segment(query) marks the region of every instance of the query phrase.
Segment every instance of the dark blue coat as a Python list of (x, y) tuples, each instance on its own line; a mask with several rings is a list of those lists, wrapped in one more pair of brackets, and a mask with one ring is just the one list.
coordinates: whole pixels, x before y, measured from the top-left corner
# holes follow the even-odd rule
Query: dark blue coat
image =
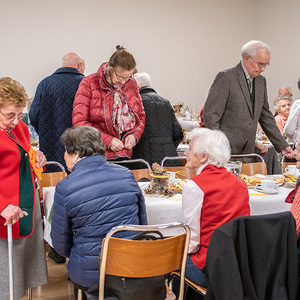
[(45, 155), (48, 161), (54, 160), (59, 162), (65, 166), (64, 158), (64, 148), (60, 141), (60, 137), (67, 127), (72, 127), (72, 115), (74, 98), (81, 80), (85, 77), (75, 68), (67, 67), (63, 67), (58, 69), (51, 75), (42, 80), (39, 84), (31, 107), (29, 113), (30, 121), (36, 131), (39, 135), (39, 148)]
[(130, 224), (143, 225), (147, 224), (147, 219), (145, 201), (141, 191), (131, 171), (124, 167), (106, 162), (104, 157), (98, 155), (84, 158), (76, 164), (73, 172), (57, 184), (54, 200), (52, 224), (51, 236), (55, 250), (60, 254), (70, 259), (67, 266), (70, 279), (74, 282), (85, 287), (90, 287), (99, 282), (99, 266), (102, 241), (106, 234), (112, 227), (124, 224)]

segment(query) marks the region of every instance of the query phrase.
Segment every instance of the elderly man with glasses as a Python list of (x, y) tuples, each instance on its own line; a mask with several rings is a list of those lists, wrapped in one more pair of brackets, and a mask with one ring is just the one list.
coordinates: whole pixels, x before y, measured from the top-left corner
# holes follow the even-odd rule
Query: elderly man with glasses
[(232, 154), (245, 154), (255, 152), (255, 148), (258, 144), (255, 143), (257, 125), (259, 123), (277, 151), (287, 155), (289, 157), (293, 157), (293, 152), (282, 136), (277, 126), (268, 104), (267, 93), (266, 80), (261, 74), (269, 66), (270, 58), (270, 47), (261, 41), (250, 41), (242, 47), (241, 52), (242, 60), (237, 66), (218, 73), (209, 92), (205, 105), (203, 114), (205, 126), (210, 129), (218, 129), (224, 132), (228, 138), (231, 146)]

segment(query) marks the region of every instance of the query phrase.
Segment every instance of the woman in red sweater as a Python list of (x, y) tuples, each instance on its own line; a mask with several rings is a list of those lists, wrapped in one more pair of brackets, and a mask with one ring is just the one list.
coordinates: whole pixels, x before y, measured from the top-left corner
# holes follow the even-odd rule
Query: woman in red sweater
[(9, 290), (7, 232), (7, 225), (12, 223), (13, 250), (14, 299), (19, 299), (23, 297), (27, 288), (43, 285), (47, 283), (47, 270), (45, 252), (43, 238), (43, 233), (39, 199), (37, 195), (35, 181), (35, 176), (39, 176), (46, 161), (45, 157), (41, 151), (35, 151), (31, 148), (29, 131), (27, 125), (21, 119), (25, 116), (22, 112), (28, 101), (28, 97), (22, 85), (18, 82), (8, 77), (0, 78), (0, 139), (1, 143), (0, 150), (0, 265), (0, 300), (9, 299)]
[(108, 159), (125, 158), (130, 158), (132, 154), (132, 149), (138, 142), (144, 130), (145, 122), (145, 114), (142, 102), (136, 81), (132, 77), (136, 67), (135, 59), (131, 53), (121, 46), (117, 46), (117, 49), (111, 57), (109, 61), (102, 64), (96, 73), (86, 76), (81, 82), (78, 89), (73, 106), (73, 113), (72, 118), (73, 126), (86, 125), (94, 127), (100, 131), (102, 139), (106, 147), (106, 156)]
[(184, 220), (191, 230), (191, 237), (186, 267), (186, 277), (199, 284), (205, 286), (205, 276), (202, 270), (206, 263), (206, 254), (211, 235), (215, 228), (237, 217), (250, 214), (249, 199), (248, 189), (245, 183), (237, 178), (234, 174), (226, 170), (225, 165), (229, 161), (231, 149), (228, 139), (223, 132), (204, 128), (199, 128), (192, 131), (189, 149), (184, 153), (187, 157), (186, 167), (195, 170), (197, 175), (190, 180), (184, 185), (182, 195), (182, 205)]

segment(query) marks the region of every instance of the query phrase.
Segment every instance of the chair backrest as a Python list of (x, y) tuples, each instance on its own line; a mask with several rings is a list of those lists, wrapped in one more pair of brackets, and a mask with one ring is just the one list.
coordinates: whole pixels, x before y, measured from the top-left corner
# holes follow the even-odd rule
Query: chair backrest
[(56, 165), (61, 168), (62, 171), (60, 172), (42, 173), (41, 176), (41, 180), (39, 180), (39, 191), (40, 197), (42, 200), (43, 196), (43, 188), (46, 187), (55, 187), (59, 181), (60, 181), (67, 176), (67, 172), (66, 174), (64, 167), (60, 163), (52, 161), (49, 161), (45, 163), (48, 165)]
[(295, 161), (297, 160), (290, 162), (285, 161), (286, 157), (286, 155), (283, 155), (281, 161), (281, 173), (283, 174), (285, 173), (285, 169), (286, 169), (288, 165), (296, 165), (297, 162)]
[(58, 162), (54, 161), (48, 161), (44, 164), (47, 165), (55, 165), (60, 168), (62, 172), (65, 172), (65, 169), (63, 165)]
[(131, 163), (140, 162), (145, 164), (150, 171), (151, 169), (151, 168), (149, 164), (146, 160), (142, 159), (131, 159), (127, 160), (116, 161), (112, 160), (107, 160), (108, 162), (116, 164), (126, 164)]
[(243, 163), (241, 170), (241, 174), (247, 175), (248, 176), (252, 176), (256, 174), (268, 175), (267, 174), (267, 168), (265, 162), (257, 162), (253, 163)]
[[(100, 269), (99, 292), (99, 300), (105, 299), (104, 298), (105, 274), (118, 276), (138, 278), (142, 278), (163, 275), (178, 269), (182, 269), (182, 276), (180, 284), (180, 295), (178, 299), (183, 300), (184, 280), (184, 274), (190, 236), (190, 231), (187, 225), (179, 223), (168, 224), (148, 226), (136, 225), (123, 225), (115, 227), (107, 234), (102, 246)], [(181, 234), (157, 240), (131, 240), (111, 237), (118, 231), (151, 231), (175, 229), (180, 228), (184, 229), (184, 234)]]
[(215, 229), (211, 237), (207, 252), (206, 266), (207, 290), (206, 299), (224, 300), (239, 299), (266, 299), (266, 294), (268, 299), (297, 299), (296, 295), (298, 286), (298, 267), (297, 240), (294, 217), (288, 210), (287, 212), (263, 215), (238, 217)]
[(163, 167), (166, 160), (186, 160), (187, 157), (185, 156), (176, 156), (174, 157), (165, 157), (161, 162), (161, 166)]
[(235, 155), (231, 155), (232, 158), (257, 158), (261, 161), (259, 162), (243, 163), (241, 170), (241, 174), (247, 175), (248, 176), (252, 176), (256, 174), (268, 175), (267, 174), (267, 169), (266, 164), (264, 160), (261, 155), (254, 153), (250, 153), (252, 154), (245, 154)]

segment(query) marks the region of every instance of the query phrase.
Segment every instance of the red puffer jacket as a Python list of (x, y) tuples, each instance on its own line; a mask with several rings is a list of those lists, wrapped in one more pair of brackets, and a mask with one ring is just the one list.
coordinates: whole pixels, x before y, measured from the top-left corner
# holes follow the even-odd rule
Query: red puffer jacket
[[(104, 143), (106, 147), (106, 157), (110, 159), (120, 157), (132, 157), (132, 149), (125, 149), (115, 152), (108, 148), (113, 138), (120, 139), (120, 135), (113, 126), (111, 119), (111, 114), (113, 103), (113, 88), (105, 82), (103, 71), (103, 63), (96, 73), (86, 76), (81, 82), (78, 89), (73, 106), (73, 111), (72, 120), (73, 126), (86, 125), (94, 127), (100, 131)], [(137, 85), (136, 80), (129, 80), (123, 87), (122, 89), (127, 99), (128, 104), (135, 113), (136, 121), (136, 126), (125, 134), (122, 139), (123, 144), (125, 144), (125, 138), (130, 134), (132, 134), (139, 140), (144, 130), (145, 124), (145, 114), (144, 109)]]

